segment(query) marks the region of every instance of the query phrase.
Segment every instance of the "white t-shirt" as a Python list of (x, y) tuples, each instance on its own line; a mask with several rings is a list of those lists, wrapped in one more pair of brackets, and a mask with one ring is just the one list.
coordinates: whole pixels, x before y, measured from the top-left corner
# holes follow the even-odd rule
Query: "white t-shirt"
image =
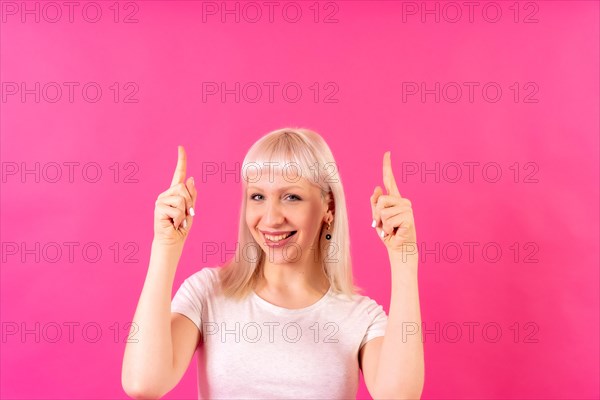
[(198, 399), (355, 399), (358, 390), (359, 374), (358, 353), (363, 344), (376, 337), (384, 336), (387, 323), (387, 315), (382, 306), (369, 297), (356, 294), (352, 300), (331, 290), (316, 303), (301, 309), (289, 309), (277, 306), (259, 297), (254, 291), (242, 301), (229, 299), (213, 290), (219, 278), (218, 271), (221, 267), (205, 267), (185, 280), (176, 293), (171, 304), (171, 311), (187, 316), (200, 330), (203, 337), (197, 350), (198, 372)]

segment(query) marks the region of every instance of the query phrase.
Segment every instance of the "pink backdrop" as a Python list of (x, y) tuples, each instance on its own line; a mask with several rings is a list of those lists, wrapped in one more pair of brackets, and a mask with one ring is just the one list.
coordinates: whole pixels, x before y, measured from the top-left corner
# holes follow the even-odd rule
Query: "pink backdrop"
[[(124, 398), (120, 376), (125, 337), (145, 278), (152, 235), (152, 215), (156, 196), (168, 187), (176, 161), (177, 143), (187, 146), (189, 171), (199, 187), (196, 221), (177, 272), (175, 286), (200, 268), (223, 263), (236, 238), (241, 183), (232, 175), (220, 175), (239, 166), (249, 146), (263, 134), (283, 126), (304, 126), (322, 134), (336, 155), (347, 196), (357, 282), (389, 312), (390, 274), (386, 251), (372, 229), (369, 199), (375, 185), (382, 185), (382, 152), (389, 150), (401, 195), (412, 200), (421, 252), (419, 283), (425, 334), (426, 377), (423, 399), (466, 398), (599, 398), (599, 139), (599, 2), (479, 2), (471, 8), (462, 2), (276, 2), (272, 10), (263, 2), (165, 2), (161, 1), (52, 3), (3, 1), (1, 5), (1, 155), (2, 161), (1, 398)], [(196, 398), (195, 360), (178, 386), (166, 398)], [(359, 397), (369, 397), (362, 382)]]

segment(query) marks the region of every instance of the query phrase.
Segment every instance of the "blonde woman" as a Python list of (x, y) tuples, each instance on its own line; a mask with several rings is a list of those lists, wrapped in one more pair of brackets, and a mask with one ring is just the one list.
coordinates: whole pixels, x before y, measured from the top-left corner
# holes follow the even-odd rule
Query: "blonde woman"
[(380, 304), (360, 292), (353, 282), (348, 219), (342, 180), (329, 147), (320, 135), (307, 129), (284, 128), (261, 137), (249, 150), (242, 164), (243, 185), (236, 255), (224, 265), (203, 268), (186, 279), (171, 300), (175, 271), (194, 218), (197, 193), (193, 178), (186, 179), (186, 153), (180, 145), (177, 167), (170, 188), (158, 196), (155, 210), (154, 237), (147, 276), (133, 320), (138, 343), (127, 343), (123, 360), (122, 385), (129, 396), (136, 398), (159, 398), (177, 385), (197, 350), (198, 370), (198, 397), (204, 399), (348, 399), (356, 397), (361, 369), (369, 392), (375, 398), (419, 398), (423, 387), (424, 367), (417, 279), (418, 254), (411, 202), (400, 195), (392, 173), (389, 151), (384, 155), (383, 176), (388, 195), (377, 185), (371, 198), (373, 226), (388, 251), (392, 272), (392, 292), (389, 318)]

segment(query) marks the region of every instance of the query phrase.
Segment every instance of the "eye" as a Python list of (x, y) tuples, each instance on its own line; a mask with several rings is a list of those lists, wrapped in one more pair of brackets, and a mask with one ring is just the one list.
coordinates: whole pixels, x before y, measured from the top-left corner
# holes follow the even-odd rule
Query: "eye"
[[(293, 194), (291, 194), (285, 197), (289, 198), (294, 199), (293, 202), (301, 200), (302, 199), (298, 196)], [(262, 196), (262, 195), (257, 193), (253, 193), (255, 194), (250, 195), (250, 200), (262, 200), (261, 198), (257, 199), (254, 197), (259, 196), (263, 197)]]

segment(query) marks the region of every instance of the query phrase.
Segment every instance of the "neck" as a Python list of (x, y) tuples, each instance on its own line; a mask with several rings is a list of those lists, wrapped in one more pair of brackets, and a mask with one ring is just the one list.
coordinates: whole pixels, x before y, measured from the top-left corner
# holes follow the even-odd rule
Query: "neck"
[(325, 294), (329, 288), (329, 282), (327, 277), (320, 264), (309, 262), (302, 262), (279, 264), (272, 264), (265, 260), (263, 267), (263, 275), (257, 284), (257, 289), (265, 289), (268, 291), (284, 293), (297, 294), (318, 292), (320, 294)]

